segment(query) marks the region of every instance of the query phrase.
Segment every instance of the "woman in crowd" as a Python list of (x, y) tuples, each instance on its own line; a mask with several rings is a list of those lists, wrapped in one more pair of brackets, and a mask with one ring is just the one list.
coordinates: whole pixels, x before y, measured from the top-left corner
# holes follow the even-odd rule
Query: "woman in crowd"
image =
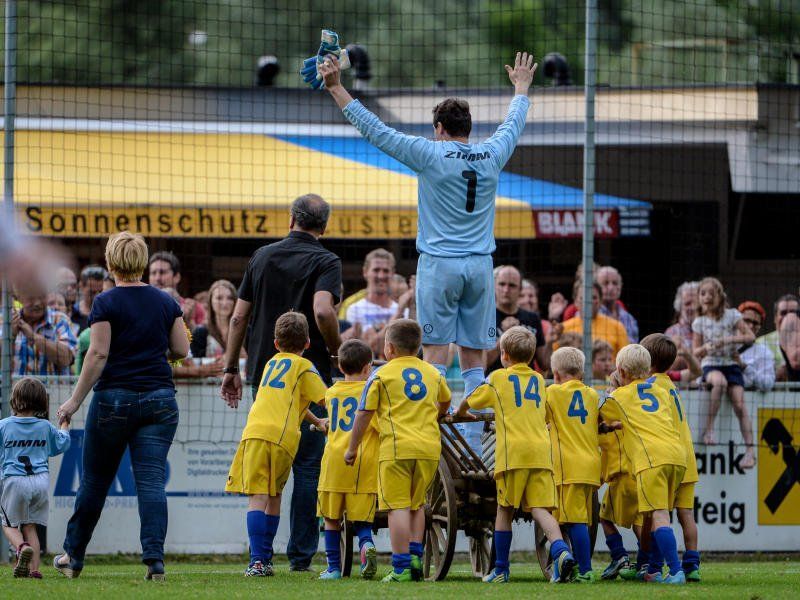
[(233, 310), (238, 297), (236, 287), (229, 280), (216, 280), (210, 287), (208, 292), (209, 298), (209, 306), (207, 324), (196, 327), (192, 333), (191, 351), (193, 359), (221, 359), (224, 355), (226, 347), (230, 320), (233, 314)]
[[(737, 353), (737, 360), (743, 372), (745, 387), (754, 387), (759, 390), (768, 391), (772, 389), (776, 378), (773, 355), (765, 344), (757, 341), (751, 344), (742, 346)], [(742, 320), (752, 331), (754, 336), (757, 337), (766, 317), (766, 312), (762, 305), (755, 301), (745, 301), (739, 305), (738, 309), (742, 316)]]
[(683, 345), (688, 348), (692, 348), (693, 337), (692, 328), (692, 322), (698, 315), (698, 282), (684, 282), (677, 289), (673, 304), (674, 312), (673, 324), (664, 332), (667, 336), (680, 338)]
[(72, 515), (67, 526), (63, 553), (54, 558), (54, 567), (68, 578), (78, 577), (84, 567), (84, 556), (125, 450), (129, 449), (137, 491), (141, 528), (142, 560), (147, 566), (147, 579), (164, 580), (164, 544), (167, 528), (167, 503), (165, 491), (168, 453), (178, 424), (178, 408), (169, 360), (181, 359), (188, 355), (189, 343), (180, 307), (168, 294), (140, 281), (148, 262), (148, 250), (143, 236), (123, 232), (110, 237), (105, 250), (106, 263), (116, 282), (116, 287), (100, 294), (94, 299), (89, 316), (90, 344), (80, 376), (70, 398), (58, 408), (59, 421), (70, 421), (92, 388), (94, 393), (85, 421), (81, 478)]

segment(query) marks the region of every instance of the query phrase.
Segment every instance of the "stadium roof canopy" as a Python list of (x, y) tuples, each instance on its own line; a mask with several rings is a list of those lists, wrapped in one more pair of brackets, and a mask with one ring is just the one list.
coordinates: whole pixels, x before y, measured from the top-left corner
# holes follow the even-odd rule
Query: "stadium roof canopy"
[[(25, 227), (31, 232), (66, 237), (104, 236), (126, 228), (149, 236), (218, 237), (279, 237), (285, 234), (290, 200), (311, 191), (328, 199), (334, 208), (327, 236), (337, 238), (387, 239), (412, 238), (416, 235), (417, 184), (413, 172), (358, 137), (346, 136), (267, 134), (253, 127), (232, 131), (211, 131), (186, 124), (104, 122), (91, 127), (73, 123), (73, 127), (26, 128), (16, 134), (15, 201)], [(571, 237), (581, 234), (582, 192), (578, 189), (504, 171), (500, 179), (497, 202), (496, 235), (500, 238)], [(600, 237), (648, 234), (650, 203), (599, 194), (595, 195), (597, 232)]]

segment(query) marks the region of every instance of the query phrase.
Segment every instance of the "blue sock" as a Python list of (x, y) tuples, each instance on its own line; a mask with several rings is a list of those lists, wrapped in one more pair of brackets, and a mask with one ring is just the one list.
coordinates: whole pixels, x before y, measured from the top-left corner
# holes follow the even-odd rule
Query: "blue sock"
[(468, 370), (462, 370), (461, 374), (464, 381), (464, 397), (468, 396), (476, 388), (485, 381), (483, 368), (478, 367), (467, 369)]
[(268, 562), (272, 560), (273, 554), (273, 541), (278, 529), (280, 519), (279, 515), (272, 515), (266, 514), (266, 531), (264, 537), (264, 543), (263, 548), (264, 560)]
[(699, 569), (700, 563), (700, 555), (699, 551), (687, 550), (683, 553), (682, 567), (685, 573), (688, 573)]
[(560, 554), (564, 551), (569, 551), (569, 548), (566, 543), (562, 540), (557, 540), (551, 544), (550, 551), (550, 555), (553, 559), (553, 560), (557, 559)]
[(494, 537), (496, 556), (496, 570), (499, 572), (509, 573), (510, 563), (509, 557), (512, 538), (512, 531), (495, 530)]
[(339, 530), (326, 530), (324, 531), (325, 549), (328, 565), (328, 571), (341, 571), (341, 553), (340, 546), (341, 536)]
[(259, 561), (264, 562), (265, 559), (263, 555), (264, 539), (267, 528), (267, 523), (266, 514), (260, 510), (252, 510), (247, 512), (247, 516), (246, 520), (250, 549), (250, 564)]
[(678, 557), (677, 544), (674, 533), (670, 527), (659, 527), (653, 534), (654, 540), (669, 568), (670, 574), (673, 575), (681, 570), (681, 563)]
[(367, 543), (373, 543), (372, 532), (370, 524), (365, 523), (357, 524), (355, 531), (357, 537), (359, 541), (359, 550)]
[(610, 552), (612, 560), (616, 561), (628, 555), (624, 547), (622, 537), (620, 533), (617, 533), (606, 536), (606, 543)]
[(398, 554), (392, 553), (392, 566), (395, 573), (400, 574), (405, 570), (410, 568), (411, 564), (411, 555), (408, 553), (404, 553)]
[(447, 372), (447, 367), (443, 364), (433, 363), (433, 365), (439, 372), (442, 376), (442, 377), (446, 378)]
[(592, 570), (591, 555), (591, 545), (588, 528), (587, 524), (572, 524), (569, 528), (569, 535), (571, 542), (574, 555), (578, 562), (580, 574), (584, 574)]
[(409, 551), (410, 555), (419, 557), (420, 559), (422, 556), (424, 551), (424, 547), (422, 543), (418, 542), (410, 542), (409, 547)]

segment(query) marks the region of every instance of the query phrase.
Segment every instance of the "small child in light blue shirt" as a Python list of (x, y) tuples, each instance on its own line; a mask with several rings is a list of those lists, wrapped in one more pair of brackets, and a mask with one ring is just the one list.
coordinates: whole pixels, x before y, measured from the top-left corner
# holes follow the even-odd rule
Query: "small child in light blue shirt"
[(0, 518), (5, 536), (17, 549), (17, 560), (14, 570), (14, 577), (25, 577), (42, 578), (39, 572), (40, 548), (36, 525), (46, 526), (49, 507), (49, 457), (64, 453), (70, 447), (69, 423), (64, 421), (59, 430), (48, 421), (34, 415), (47, 413), (49, 397), (45, 386), (38, 380), (31, 377), (24, 377), (13, 386), (10, 401), (13, 416), (0, 421), (0, 463), (2, 467), (2, 490), (0, 494)]

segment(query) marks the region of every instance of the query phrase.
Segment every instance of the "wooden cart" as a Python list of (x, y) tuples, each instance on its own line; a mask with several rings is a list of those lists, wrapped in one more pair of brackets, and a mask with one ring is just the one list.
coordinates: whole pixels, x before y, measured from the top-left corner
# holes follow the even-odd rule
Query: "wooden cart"
[[(454, 556), (457, 532), (461, 529), (469, 539), (469, 553), (473, 574), (478, 578), (486, 574), (494, 567), (493, 532), (497, 505), (494, 472), (494, 414), (477, 415), (486, 427), (482, 441), (481, 457), (469, 446), (455, 425), (466, 420), (448, 415), (440, 424), (442, 452), (436, 475), (428, 492), (425, 508), (426, 526), (423, 562), (424, 577), (429, 580), (441, 580), (446, 577)], [(344, 518), (342, 522), (342, 574), (347, 576), (351, 573), (353, 558), (353, 525)], [(545, 577), (550, 577), (549, 543), (538, 525), (535, 529), (536, 550), (540, 566)], [(594, 548), (597, 530), (599, 507), (595, 496), (593, 522), (590, 526), (591, 541)], [(378, 511), (375, 519), (374, 530), (387, 527), (387, 513)], [(531, 515), (520, 511), (516, 518), (530, 522)]]

